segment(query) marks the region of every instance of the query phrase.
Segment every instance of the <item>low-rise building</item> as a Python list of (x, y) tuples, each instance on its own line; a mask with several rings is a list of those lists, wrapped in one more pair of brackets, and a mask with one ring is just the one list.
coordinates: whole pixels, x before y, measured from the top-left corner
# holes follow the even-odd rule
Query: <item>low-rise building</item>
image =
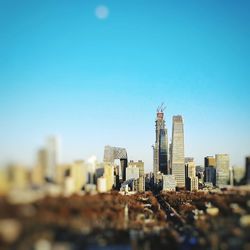
[(163, 187), (162, 191), (175, 191), (176, 189), (177, 183), (174, 175), (163, 175)]

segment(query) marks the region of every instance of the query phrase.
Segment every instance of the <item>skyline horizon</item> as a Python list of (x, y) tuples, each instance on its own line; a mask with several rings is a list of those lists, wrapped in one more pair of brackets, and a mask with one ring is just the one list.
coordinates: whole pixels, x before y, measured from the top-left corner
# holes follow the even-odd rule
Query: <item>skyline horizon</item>
[[(15, 164), (20, 165), (31, 168), (36, 166), (37, 157), (37, 153), (42, 149), (46, 149), (46, 142), (51, 138), (56, 138), (57, 142), (58, 142), (59, 164), (70, 164), (74, 162), (79, 160), (83, 160), (86, 164), (91, 160), (92, 162), (95, 157), (98, 164), (99, 163), (103, 163), (103, 156), (98, 155), (93, 152), (92, 154), (88, 155), (85, 154), (85, 157), (76, 157), (70, 159), (66, 157), (62, 157), (63, 155), (63, 136), (59, 133), (51, 133), (43, 137), (44, 146), (41, 144), (34, 149), (33, 150), (34, 152), (33, 157), (29, 157), (29, 159), (25, 163), (19, 162), (16, 160), (10, 160), (3, 162), (0, 161), (0, 168), (7, 167), (8, 165)], [(244, 168), (245, 160), (249, 155), (245, 155), (242, 160), (242, 164), (232, 163), (231, 156), (228, 152), (216, 152), (212, 154), (207, 154), (203, 156), (200, 156), (200, 161), (197, 161), (195, 156), (191, 155), (186, 155), (185, 144), (185, 118), (180, 114), (173, 114), (171, 121), (172, 121), (174, 116), (181, 116), (183, 120), (184, 124), (184, 150), (185, 158), (190, 158), (188, 157), (194, 158), (194, 163), (195, 161), (196, 166), (204, 166), (204, 158), (210, 156), (214, 157), (218, 154), (225, 154), (229, 155), (230, 163), (230, 167), (239, 167)], [(152, 162), (150, 166), (143, 159), (135, 158), (130, 158), (129, 149), (126, 148), (128, 154), (128, 160), (138, 161), (141, 160), (145, 163), (145, 169), (148, 173), (153, 171), (153, 149), (152, 152)], [(166, 126), (168, 133), (168, 139), (169, 137), (168, 143), (170, 144), (172, 141), (172, 123), (171, 125), (171, 129), (169, 129), (169, 126)], [(125, 148), (123, 145), (113, 145), (106, 143), (103, 147), (103, 155), (104, 153), (104, 147), (108, 145), (108, 146)], [(159, 113), (163, 113), (163, 118), (165, 121), (165, 111), (161, 112)], [(158, 108), (157, 108), (155, 114), (157, 119)], [(151, 147), (154, 145), (152, 143)]]

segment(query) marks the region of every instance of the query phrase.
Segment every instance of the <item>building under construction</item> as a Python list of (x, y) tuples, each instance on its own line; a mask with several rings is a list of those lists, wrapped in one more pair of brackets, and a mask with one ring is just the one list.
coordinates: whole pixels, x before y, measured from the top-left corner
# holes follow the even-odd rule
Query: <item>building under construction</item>
[(165, 106), (164, 108), (163, 104), (157, 108), (157, 115), (155, 123), (155, 131), (156, 137), (155, 144), (153, 147), (153, 155), (154, 175), (154, 180), (156, 181), (158, 173), (159, 172), (163, 173), (164, 174), (170, 174), (169, 172), (168, 159), (168, 134), (167, 129), (165, 125), (164, 114)]

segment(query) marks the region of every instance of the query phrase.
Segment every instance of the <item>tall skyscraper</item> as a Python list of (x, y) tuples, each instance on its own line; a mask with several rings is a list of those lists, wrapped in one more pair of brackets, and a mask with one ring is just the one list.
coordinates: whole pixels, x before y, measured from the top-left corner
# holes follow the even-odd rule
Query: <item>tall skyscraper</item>
[(216, 185), (219, 186), (227, 185), (229, 181), (229, 168), (230, 164), (229, 155), (227, 154), (217, 154), (215, 155), (216, 163)]
[(165, 126), (164, 113), (164, 109), (165, 109), (162, 104), (157, 110), (157, 117), (155, 123), (155, 131), (156, 137), (155, 142), (153, 155), (154, 169), (154, 176), (156, 181), (156, 176), (159, 171), (164, 174), (168, 174), (169, 173), (168, 164), (168, 134), (167, 129)]
[(184, 147), (184, 129), (182, 116), (178, 115), (179, 116), (173, 116), (172, 134), (171, 153), (171, 165), (172, 173), (175, 177), (177, 182), (177, 186), (180, 187), (185, 187), (185, 168)]

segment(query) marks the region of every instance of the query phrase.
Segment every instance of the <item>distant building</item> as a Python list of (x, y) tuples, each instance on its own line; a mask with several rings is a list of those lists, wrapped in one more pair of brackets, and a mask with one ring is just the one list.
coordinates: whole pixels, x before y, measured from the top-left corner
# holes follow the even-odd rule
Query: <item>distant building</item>
[(233, 166), (234, 178), (234, 179), (236, 183), (237, 184), (241, 184), (241, 182), (243, 179), (245, 175), (245, 169), (243, 167), (237, 166)]
[(204, 187), (208, 189), (213, 189), (214, 187), (212, 183), (210, 182), (204, 182)]
[(37, 164), (36, 164), (38, 168), (40, 168), (42, 172), (42, 177), (44, 180), (47, 174), (48, 163), (48, 159), (47, 150), (44, 148), (43, 148), (39, 150), (37, 154)]
[(71, 163), (70, 170), (70, 176), (73, 178), (74, 182), (74, 187), (76, 192), (81, 191), (86, 184), (87, 182), (87, 171), (86, 167), (84, 163), (84, 161), (78, 160), (79, 161), (75, 161), (72, 165)]
[(233, 168), (231, 165), (229, 168), (229, 185), (233, 186), (234, 184), (234, 173)]
[(198, 177), (199, 183), (200, 184), (204, 184), (204, 168), (202, 166), (198, 165), (197, 167), (196, 165), (196, 176)]
[(229, 168), (230, 164), (229, 155), (227, 154), (217, 154), (215, 155), (216, 163), (216, 185), (219, 186), (223, 186), (228, 184), (229, 180)]
[(24, 189), (28, 187), (29, 183), (29, 176), (27, 168), (24, 167), (20, 165), (11, 165), (8, 169), (8, 177), (10, 185), (11, 188), (18, 189)]
[(194, 158), (192, 157), (185, 157), (185, 164), (188, 164), (190, 162), (194, 162)]
[(245, 178), (247, 186), (249, 183), (250, 185), (250, 156), (248, 156), (247, 158), (246, 156), (246, 160), (245, 173)]
[(88, 181), (88, 174), (85, 164), (84, 166), (84, 161), (79, 160), (69, 165), (61, 165), (59, 169), (58, 167), (57, 178), (58, 183), (59, 185), (62, 181), (64, 182), (65, 192), (68, 194), (79, 192), (85, 187)]
[(125, 148), (116, 147), (112, 147), (107, 145), (104, 150), (104, 163), (109, 163), (113, 165), (115, 160), (118, 159), (120, 160), (120, 168), (121, 170), (119, 171), (120, 179), (124, 181), (126, 180), (126, 176), (127, 160), (127, 152)]
[(194, 162), (192, 158), (191, 161), (187, 161), (185, 167), (185, 176), (186, 178), (191, 177), (195, 177), (196, 175), (196, 167)]
[(196, 177), (188, 177), (188, 190), (193, 191), (199, 190), (198, 189), (198, 183), (199, 185), (198, 181), (198, 177), (194, 176)]
[(31, 184), (35, 186), (39, 186), (43, 185), (45, 180), (44, 179), (44, 168), (40, 165), (38, 165), (34, 167), (31, 170)]
[(126, 191), (124, 192), (133, 191), (131, 192), (137, 191), (138, 184), (137, 180), (133, 179), (130, 179), (126, 180), (126, 181), (122, 183), (120, 190), (121, 191)]
[(139, 174), (138, 187), (138, 191), (140, 192), (144, 192), (145, 190), (145, 183), (144, 168), (144, 161), (143, 163), (140, 159), (138, 162), (130, 161), (128, 166), (131, 167), (135, 167), (139, 168)]
[(107, 191), (108, 191), (112, 190), (114, 183), (114, 168), (113, 164), (109, 163), (104, 163), (104, 177), (106, 180), (106, 187)]
[(56, 166), (58, 165), (59, 161), (59, 142), (57, 137), (53, 136), (51, 137), (49, 137), (47, 141), (46, 154), (47, 159), (46, 170), (46, 177), (52, 180), (54, 180), (56, 171)]
[(204, 158), (204, 163), (205, 167), (204, 174), (204, 182), (211, 183), (215, 186), (216, 184), (216, 159), (212, 156), (208, 156)]
[(60, 185), (64, 185), (65, 179), (65, 177), (69, 175), (69, 170), (71, 165), (69, 164), (59, 164), (56, 168), (55, 179), (54, 179), (56, 183), (56, 184)]
[(104, 165), (99, 166), (101, 165), (97, 166), (95, 170), (95, 175), (97, 179), (103, 176), (104, 174)]
[(205, 168), (204, 177), (204, 182), (208, 183), (212, 183), (214, 187), (216, 184), (216, 168), (212, 166), (209, 166)]
[[(155, 123), (155, 133), (156, 135), (155, 144), (153, 148), (153, 160), (154, 172), (154, 176), (156, 176), (159, 171), (164, 174), (165, 174), (169, 173), (168, 160), (168, 133), (167, 129), (165, 125), (164, 114), (164, 109), (162, 106), (157, 109), (157, 117)], [(156, 178), (155, 181), (156, 183)]]
[(215, 157), (212, 156), (208, 156), (204, 158), (204, 164), (205, 168), (210, 166), (215, 167), (216, 167), (216, 161)]
[(187, 162), (185, 166), (186, 185), (186, 188), (191, 191), (193, 191), (198, 190), (198, 186), (199, 182), (198, 181), (198, 177), (196, 177), (196, 167), (194, 162), (193, 159), (190, 158), (189, 161), (185, 161)]
[(134, 166), (130, 166), (126, 168), (126, 181), (132, 179), (136, 180), (139, 179), (139, 168)]
[(64, 195), (68, 196), (72, 195), (75, 191), (74, 178), (68, 175), (67, 175), (64, 180)]
[(97, 191), (101, 193), (107, 192), (107, 181), (105, 177), (99, 177), (97, 180)]
[(174, 175), (163, 175), (163, 187), (162, 191), (175, 191), (176, 189), (176, 187), (177, 183), (175, 178)]
[(1, 169), (0, 167), (0, 196), (2, 196), (6, 195), (9, 191), (10, 185), (7, 171), (5, 170), (7, 169)]
[(185, 169), (184, 148), (184, 128), (182, 116), (178, 115), (173, 117), (172, 135), (171, 154), (171, 165), (172, 173), (175, 177), (177, 182), (177, 186), (180, 187), (185, 187)]

